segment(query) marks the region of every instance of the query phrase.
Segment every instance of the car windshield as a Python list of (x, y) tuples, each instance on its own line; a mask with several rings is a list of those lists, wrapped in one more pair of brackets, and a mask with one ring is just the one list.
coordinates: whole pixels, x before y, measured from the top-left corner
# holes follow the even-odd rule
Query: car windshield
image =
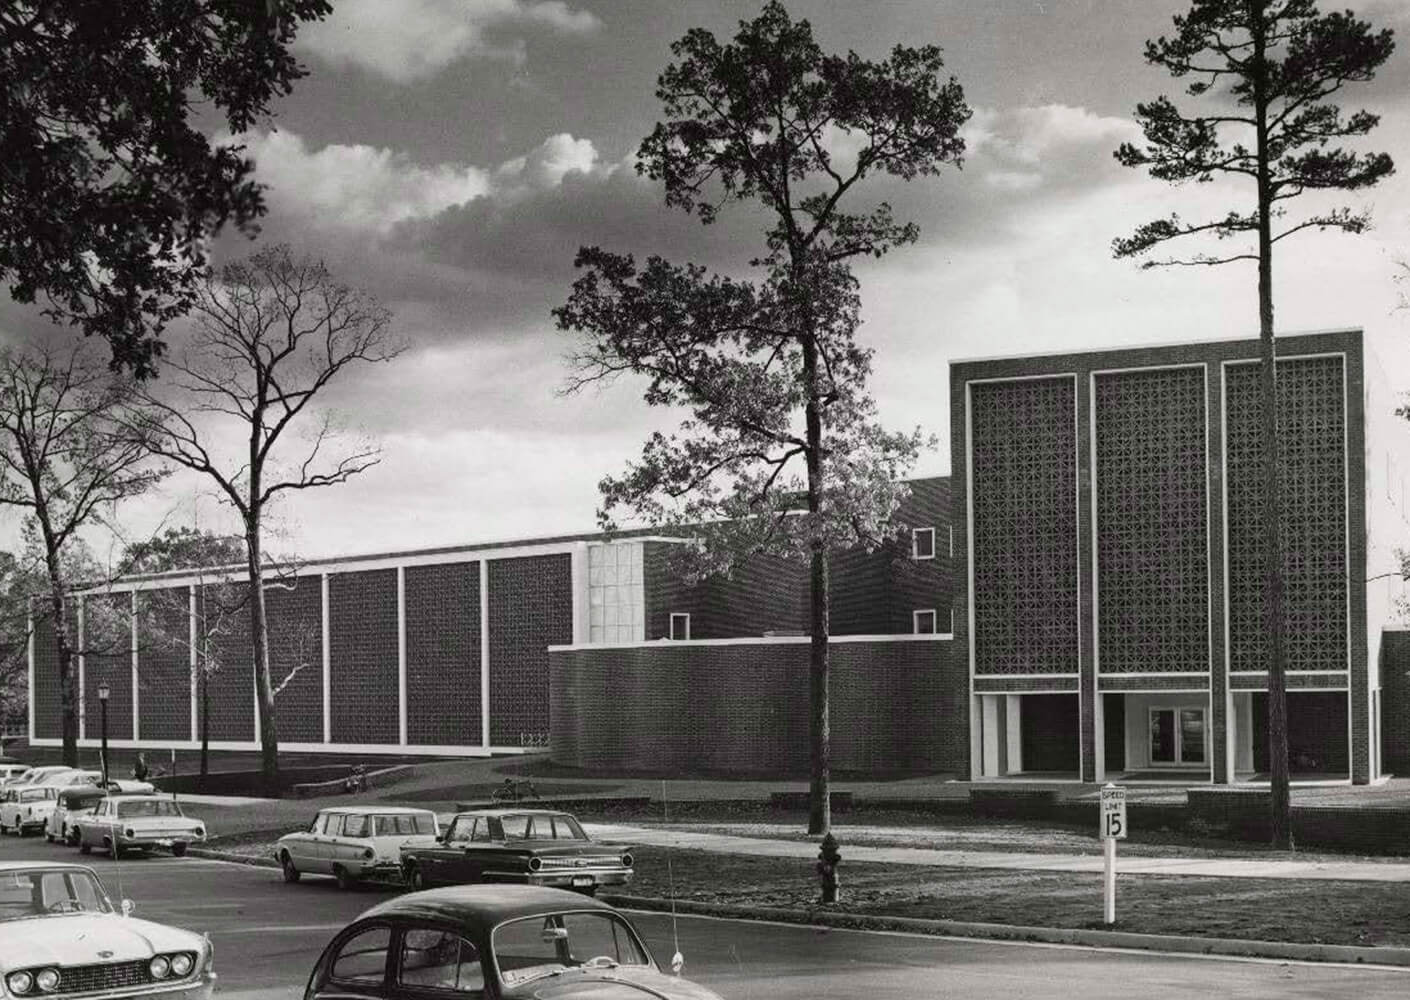
[(650, 965), (650, 959), (636, 935), (621, 917), (608, 910), (549, 914), (508, 921), (496, 927), (492, 935), (492, 951), (505, 987), (512, 988), (537, 978), (570, 973), (583, 968)]
[(423, 834), (432, 835), (436, 832), (434, 817), (428, 814), (391, 814), (373, 816), (374, 830), (373, 836), (385, 836)]
[(181, 816), (183, 815), (176, 803), (168, 800), (141, 800), (137, 801), (119, 802), (117, 815), (122, 818), (157, 817)]
[(112, 907), (97, 879), (88, 871), (80, 869), (58, 869), (38, 867), (0, 872), (0, 922), (46, 915), (81, 912), (112, 913)]
[(55, 798), (55, 789), (46, 787), (40, 788), (22, 790), (19, 794), (19, 801), (25, 802), (32, 801), (50, 799)]
[(518, 814), (503, 816), (502, 823), (505, 838), (513, 840), (584, 840), (588, 839), (574, 817), (566, 814)]

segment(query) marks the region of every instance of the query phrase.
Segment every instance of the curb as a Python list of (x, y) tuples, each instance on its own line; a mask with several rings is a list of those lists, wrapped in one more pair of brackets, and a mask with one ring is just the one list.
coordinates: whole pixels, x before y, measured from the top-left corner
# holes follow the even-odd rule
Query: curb
[(720, 904), (615, 894), (599, 894), (605, 902), (625, 908), (867, 931), (902, 931), (938, 936), (1033, 942), (1103, 948), (1116, 948), (1180, 953), (1338, 963), (1410, 967), (1410, 947), (1373, 947), (1149, 934), (1118, 931), (1040, 927), (844, 913), (826, 909), (801, 910), (733, 904)]
[(246, 855), (228, 851), (190, 846), (187, 850), (187, 856), (243, 864), (251, 866), (278, 869), (280, 865), (271, 857)]

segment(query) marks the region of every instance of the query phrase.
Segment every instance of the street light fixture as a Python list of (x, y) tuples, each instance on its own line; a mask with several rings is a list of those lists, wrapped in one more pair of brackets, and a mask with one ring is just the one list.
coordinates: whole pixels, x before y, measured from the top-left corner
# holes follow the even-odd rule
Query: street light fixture
[(107, 721), (107, 708), (110, 691), (107, 682), (101, 682), (98, 686), (98, 697), (100, 702), (101, 716), (101, 754), (100, 758), (101, 762), (102, 784), (105, 790), (108, 785), (108, 774)]

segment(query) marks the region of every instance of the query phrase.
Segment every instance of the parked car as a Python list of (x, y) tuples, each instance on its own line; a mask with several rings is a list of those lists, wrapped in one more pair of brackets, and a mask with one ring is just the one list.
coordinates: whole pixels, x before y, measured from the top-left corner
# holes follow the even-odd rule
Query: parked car
[(339, 932), (322, 953), (307, 983), (304, 1000), (410, 1000), (433, 996), (473, 996), (489, 1000), (548, 997), (558, 1000), (638, 996), (678, 1000), (722, 1000), (714, 991), (659, 969), (635, 928), (626, 917), (604, 903), (573, 893), (536, 886), (460, 886), (405, 894), (372, 908)]
[(516, 883), (572, 889), (591, 895), (601, 886), (624, 885), (633, 875), (633, 857), (626, 848), (591, 841), (573, 815), (559, 811), (535, 809), (490, 809), (457, 813), (440, 841), (427, 845), (407, 845), (402, 848), (403, 878), (415, 889), (441, 884), (481, 882)]
[(434, 844), (439, 832), (436, 814), (428, 810), (377, 806), (345, 806), (327, 808), (320, 811), (307, 830), (285, 835), (277, 841), (273, 854), (282, 867), (285, 882), (297, 882), (303, 873), (332, 875), (345, 890), (365, 878), (398, 878), (402, 872), (400, 848), (408, 844)]
[(179, 803), (169, 797), (154, 795), (108, 796), (98, 802), (91, 812), (75, 822), (78, 832), (79, 851), (86, 854), (96, 847), (117, 860), (123, 850), (142, 850), (148, 852), (157, 847), (168, 847), (176, 858), (185, 855), (189, 843), (205, 841), (206, 837), (205, 825), (197, 818), (185, 816)]
[(30, 832), (42, 830), (55, 804), (57, 789), (47, 786), (40, 785), (7, 789), (0, 804), (0, 834), (11, 832), (23, 837)]
[(164, 997), (168, 1000), (209, 1000), (215, 981), (212, 948), (207, 938), (185, 930), (131, 917), (132, 903), (127, 899), (115, 907), (96, 874), (88, 866), (45, 862), (0, 862), (0, 976), (7, 997), (20, 998), (80, 994), (87, 999)]
[(137, 794), (141, 793), (150, 794), (156, 792), (156, 786), (152, 783), (144, 780), (130, 779), (116, 779), (110, 778), (106, 786), (108, 792), (123, 794)]
[(30, 769), (29, 765), (16, 761), (8, 761), (0, 762), (0, 786), (12, 779), (17, 778), (21, 776)]
[(76, 786), (58, 790), (54, 807), (45, 826), (45, 841), (66, 843), (76, 847), (78, 842), (75, 822), (95, 807), (107, 794), (104, 790), (95, 786)]
[(89, 786), (97, 787), (101, 784), (102, 772), (98, 770), (73, 769), (71, 768), (43, 778), (36, 784), (59, 788)]
[(40, 783), (45, 779), (64, 772), (76, 770), (65, 765), (46, 765), (35, 767), (31, 767), (18, 776), (5, 781), (4, 787), (15, 787), (19, 785), (31, 785)]

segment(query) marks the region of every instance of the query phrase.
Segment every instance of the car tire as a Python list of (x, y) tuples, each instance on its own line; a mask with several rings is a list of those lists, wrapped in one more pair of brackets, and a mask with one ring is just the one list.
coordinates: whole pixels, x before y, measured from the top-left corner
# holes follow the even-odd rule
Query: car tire
[(121, 849), (112, 837), (104, 838), (105, 853), (109, 854), (110, 858), (114, 861), (120, 860), (121, 854)]
[(342, 865), (335, 865), (333, 868), (333, 875), (339, 889), (347, 891), (356, 887), (356, 880)]
[(46, 829), (44, 835), (46, 843), (52, 844), (55, 843), (56, 839), (53, 834), (49, 832), (47, 828)]
[(180, 858), (186, 856), (188, 845), (184, 842), (175, 842), (171, 848), (171, 852), (174, 857)]
[(419, 865), (413, 864), (408, 866), (406, 880), (412, 891), (421, 891), (431, 887)]
[(286, 851), (280, 855), (280, 865), (284, 882), (293, 884), (299, 881), (302, 873), (295, 866), (289, 853)]
[(76, 828), (68, 828), (64, 834), (64, 842), (70, 846), (79, 847), (81, 840), (80, 831)]
[(80, 853), (86, 855), (90, 854), (92, 849), (90, 845), (80, 839), (78, 846)]

